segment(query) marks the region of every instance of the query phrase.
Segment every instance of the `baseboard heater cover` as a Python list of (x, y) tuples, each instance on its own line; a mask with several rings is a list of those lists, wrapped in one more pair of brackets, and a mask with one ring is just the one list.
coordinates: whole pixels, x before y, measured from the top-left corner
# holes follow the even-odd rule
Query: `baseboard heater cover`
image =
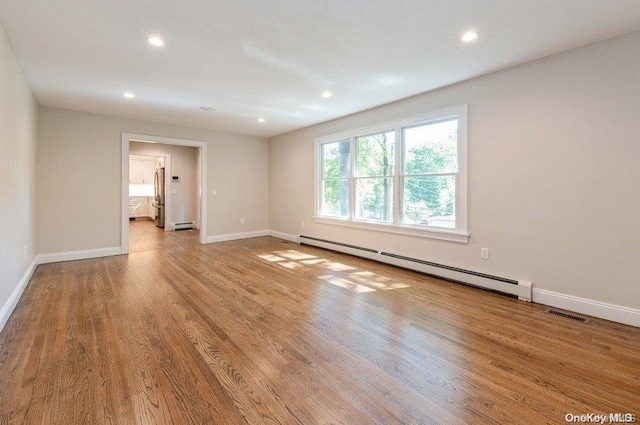
[(174, 226), (174, 230), (180, 230), (193, 229), (195, 224), (194, 222), (186, 222), (182, 223), (175, 223)]
[(524, 301), (531, 302), (532, 296), (532, 283), (528, 281), (518, 280), (487, 274), (461, 268), (386, 252), (364, 247), (307, 236), (298, 235), (298, 243), (315, 246), (381, 262), (467, 284), (515, 296)]

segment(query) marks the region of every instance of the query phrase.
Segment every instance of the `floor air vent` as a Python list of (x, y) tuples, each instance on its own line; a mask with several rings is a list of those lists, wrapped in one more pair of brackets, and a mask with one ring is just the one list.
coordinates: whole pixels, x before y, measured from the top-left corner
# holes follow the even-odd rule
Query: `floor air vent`
[(567, 313), (558, 310), (550, 309), (546, 309), (545, 313), (554, 315), (568, 319), (582, 323), (587, 323), (588, 319), (584, 317), (582, 317)]

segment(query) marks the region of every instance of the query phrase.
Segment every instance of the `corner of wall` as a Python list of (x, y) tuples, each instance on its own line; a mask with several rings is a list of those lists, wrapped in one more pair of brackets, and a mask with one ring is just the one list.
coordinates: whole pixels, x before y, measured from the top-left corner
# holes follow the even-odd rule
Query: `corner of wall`
[(0, 211), (0, 221), (6, 225), (0, 235), (0, 245), (3, 249), (3, 254), (0, 259), (0, 276), (4, 277), (0, 283), (0, 327), (4, 326), (19, 299), (35, 269), (37, 240), (36, 231), (36, 186), (38, 119), (38, 104), (4, 29), (0, 23), (0, 93), (4, 93), (0, 100), (0, 178), (2, 185), (0, 192), (0, 204), (8, 206)]

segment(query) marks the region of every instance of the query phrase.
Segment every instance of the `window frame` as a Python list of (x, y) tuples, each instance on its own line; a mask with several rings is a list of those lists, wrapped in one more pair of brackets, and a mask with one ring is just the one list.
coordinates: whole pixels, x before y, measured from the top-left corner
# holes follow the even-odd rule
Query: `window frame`
[[(351, 227), (411, 236), (422, 237), (468, 244), (470, 235), (467, 224), (467, 127), (468, 105), (462, 105), (415, 116), (321, 137), (315, 139), (315, 210), (314, 221), (317, 223)], [(458, 170), (456, 174), (456, 182), (455, 215), (456, 225), (455, 229), (432, 226), (402, 224), (403, 216), (403, 199), (405, 172), (405, 142), (403, 138), (403, 129), (442, 122), (456, 117), (458, 121), (457, 149)], [(391, 177), (393, 190), (392, 222), (356, 218), (356, 180), (363, 177), (357, 176), (357, 147), (356, 138), (395, 130), (395, 156), (394, 173)], [(351, 164), (349, 180), (349, 213), (347, 217), (321, 216), (322, 146), (326, 143), (350, 140)]]

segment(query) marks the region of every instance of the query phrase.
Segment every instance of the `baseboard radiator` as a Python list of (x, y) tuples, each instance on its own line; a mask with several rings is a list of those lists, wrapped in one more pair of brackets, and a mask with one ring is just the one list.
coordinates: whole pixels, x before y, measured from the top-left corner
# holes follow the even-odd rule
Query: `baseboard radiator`
[(172, 226), (174, 226), (174, 230), (179, 230), (192, 229), (195, 227), (195, 223), (193, 222), (185, 222), (181, 223), (176, 223)]
[(531, 302), (532, 296), (532, 282), (512, 279), (483, 273), (405, 256), (378, 250), (302, 235), (298, 235), (298, 243), (327, 249), (377, 261), (462, 283), (515, 296), (524, 301)]

